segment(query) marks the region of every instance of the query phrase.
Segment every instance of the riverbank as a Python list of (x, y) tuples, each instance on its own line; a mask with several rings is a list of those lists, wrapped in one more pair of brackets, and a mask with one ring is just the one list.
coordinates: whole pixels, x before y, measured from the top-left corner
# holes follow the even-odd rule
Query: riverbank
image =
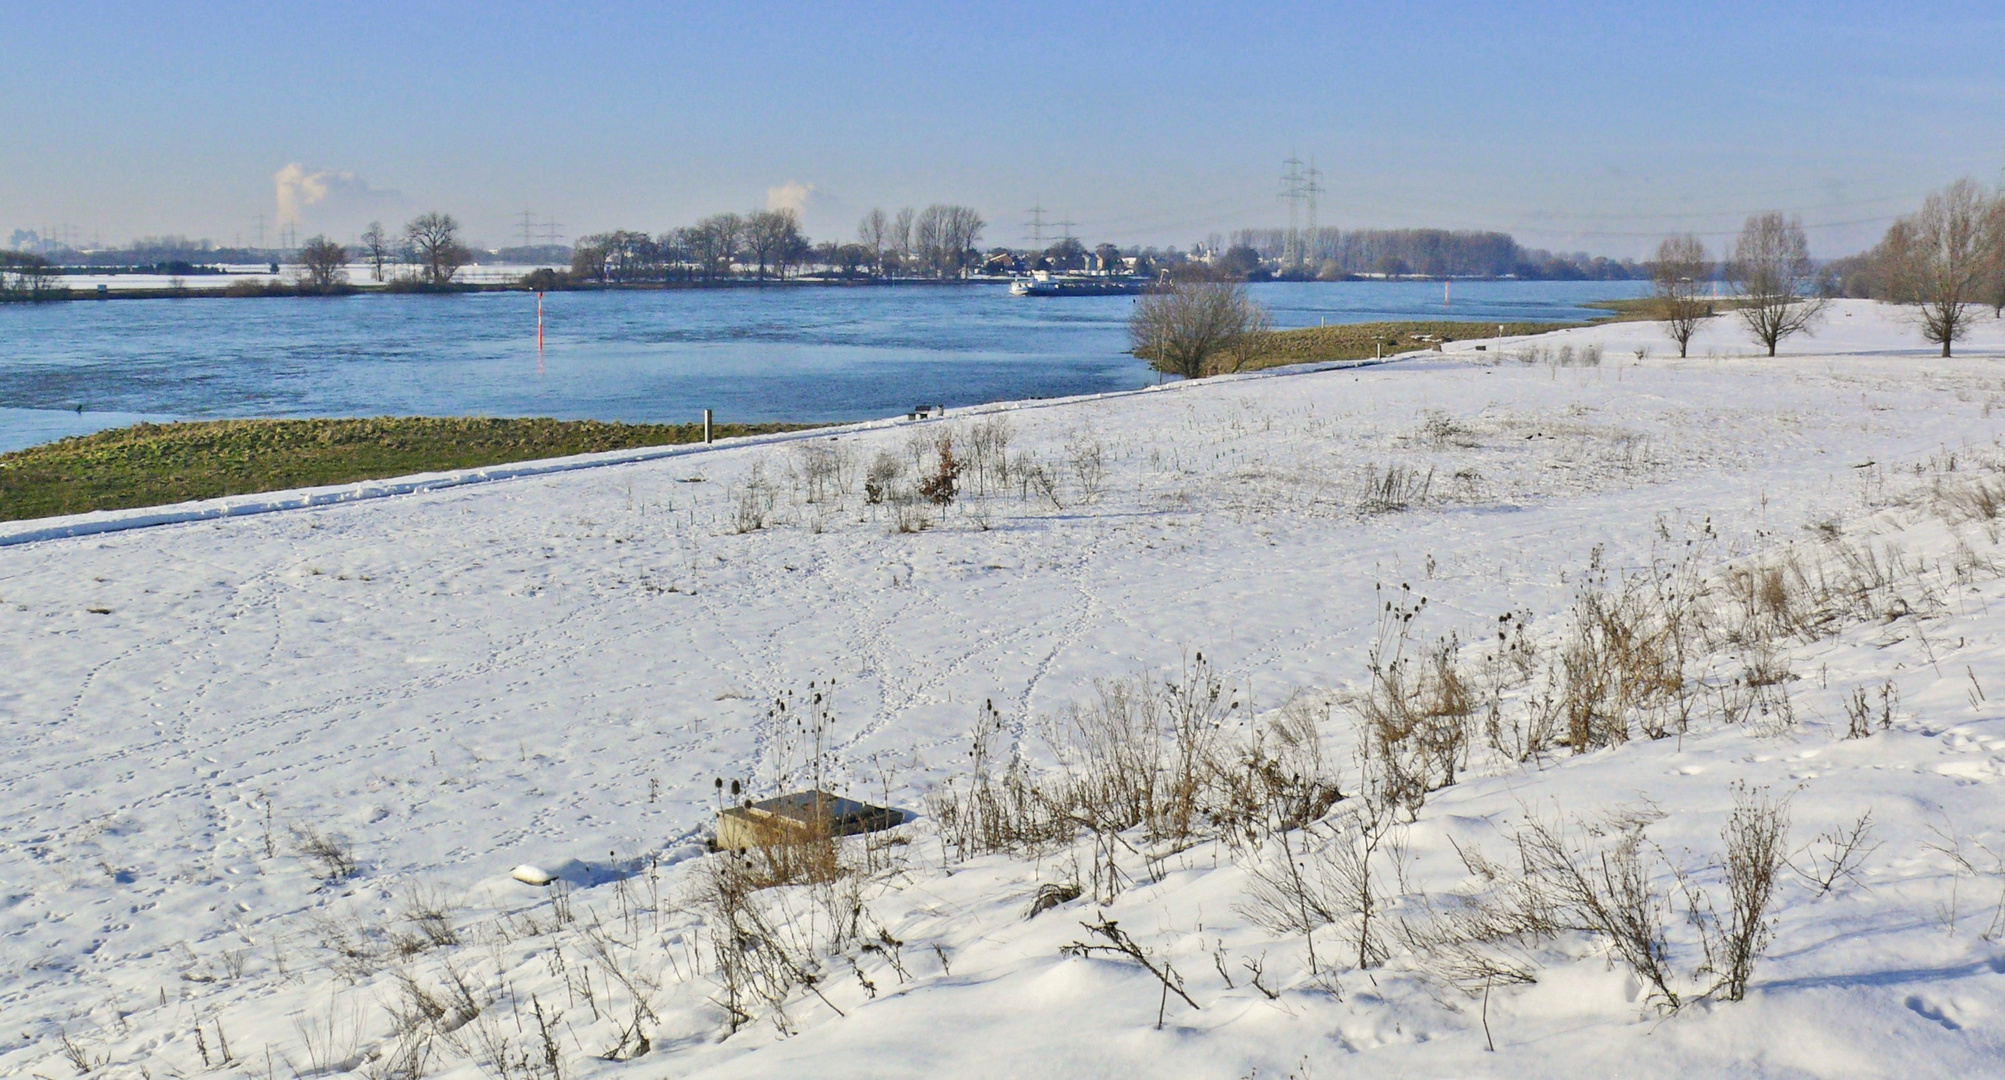
[(1251, 371), (1302, 363), (1362, 359), (1440, 347), (1442, 343), (1496, 337), (1515, 337), (1595, 325), (1591, 322), (1558, 323), (1443, 321), (1400, 321), (1332, 325), (1275, 331), (1263, 335), (1249, 348), (1223, 356), (1219, 364), (1220, 371)]
[[(355, 482), (588, 453), (700, 442), (701, 424), (630, 424), (546, 419), (381, 417), (358, 419), (236, 420), (137, 425), (61, 440), (0, 456), (0, 520), (17, 520)], [(713, 437), (726, 438), (808, 429), (816, 424), (715, 424)]]
[(265, 278), (252, 278), (220, 285), (206, 283), (160, 286), (107, 287), (99, 292), (95, 284), (69, 288), (59, 294), (21, 303), (54, 303), (102, 300), (337, 297), (369, 294), (432, 295), (521, 292), (668, 292), (779, 288), (872, 288), (883, 287), (1008, 285), (1008, 278), (933, 279), (929, 278), (748, 278), (654, 282), (583, 283), (555, 278), (538, 279), (532, 274), (516, 280), (463, 282), (441, 285), (402, 281), (357, 283), (352, 281), (332, 286), (312, 286)]

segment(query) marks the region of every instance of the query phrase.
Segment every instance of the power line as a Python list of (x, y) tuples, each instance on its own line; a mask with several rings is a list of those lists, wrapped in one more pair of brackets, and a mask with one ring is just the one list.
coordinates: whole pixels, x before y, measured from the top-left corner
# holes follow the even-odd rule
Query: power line
[(1031, 216), (1031, 220), (1029, 224), (1031, 235), (1031, 246), (1033, 250), (1043, 251), (1043, 233), (1045, 224), (1042, 217), (1046, 211), (1038, 204), (1027, 211)]

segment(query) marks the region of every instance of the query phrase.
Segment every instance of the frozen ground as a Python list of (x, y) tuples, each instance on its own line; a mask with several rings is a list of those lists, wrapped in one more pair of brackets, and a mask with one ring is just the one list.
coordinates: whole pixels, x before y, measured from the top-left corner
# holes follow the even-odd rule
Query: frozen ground
[[(0, 718), (0, 1072), (70, 1076), (63, 1038), (110, 1075), (278, 1074), (388, 1069), (397, 971), (435, 985), (449, 963), (466, 978), (489, 1027), (526, 1047), (552, 1011), (565, 1076), (854, 1076), (1807, 1075), (1984, 1074), (2005, 1071), (2005, 799), (2005, 587), (1994, 521), (1943, 511), (1941, 493), (1995, 475), (2005, 394), (2005, 332), (1986, 319), (1955, 360), (1937, 360), (1887, 308), (1848, 302), (1770, 361), (1716, 325), (1678, 362), (1647, 323), (1597, 327), (1357, 370), (1209, 382), (1105, 399), (983, 410), (917, 423), (357, 503), (0, 547)], [(1320, 931), (1325, 970), (1312, 975), (1301, 939), (1247, 915), (1255, 851), (1212, 842), (1167, 855), (1134, 836), (1119, 888), (1024, 921), (1036, 885), (1085, 878), (1094, 848), (952, 861), (923, 817), (860, 885), (868, 926), (901, 946), (825, 957), (823, 980), (729, 1037), (695, 889), (719, 777), (773, 792), (803, 752), (766, 714), (775, 698), (834, 680), (834, 783), (918, 811), (928, 790), (967, 771), (968, 733), (989, 700), (1026, 758), (1049, 765), (1041, 719), (1093, 698), (1095, 680), (1177, 672), (1200, 650), (1254, 714), (1313, 701), (1338, 782), (1355, 791), (1352, 713), (1337, 696), (1363, 685), (1384, 589), (1427, 596), (1414, 637), (1488, 641), (1507, 612), (1550, 639), (1581, 588), (1684, 560), (1711, 572), (1760, 559), (1838, 560), (1870, 550), (1911, 608), (1794, 637), (1781, 652), (1783, 710), (1734, 725), (1701, 715), (1684, 735), (1513, 765), (1479, 750), (1399, 834), (1408, 856), (1385, 873), (1404, 912), (1472, 887), (1457, 846), (1504, 862), (1526, 818), (1644, 821), (1685, 1008), (1669, 1014), (1601, 944), (1578, 934), (1538, 946), (1535, 981), (1470, 997), (1410, 948), (1365, 972), (1342, 965), (1344, 923)], [(1713, 869), (1736, 780), (1791, 801), (1790, 853), (1808, 867), (1817, 837), (1872, 811), (1876, 848), (1827, 894), (1786, 873), (1774, 935), (1743, 1002), (1708, 999), (1672, 866), (1725, 902)], [(917, 522), (918, 509), (867, 505), (860, 478), (881, 450), (913, 469), (942, 430), (968, 437), (995, 414), (1055, 484), (1049, 499), (1016, 477)], [(1103, 911), (1181, 972), (1197, 1010), (1181, 1003), (1135, 963), (1060, 954)], [(445, 911), (459, 943), (383, 956), (415, 889)], [(650, 970), (646, 1056), (606, 1062), (634, 1006), (611, 973)], [(357, 873), (329, 884), (299, 852), (303, 829), (351, 842)], [(1847, 698), (1889, 685), (1890, 728), (1845, 740)], [(562, 870), (575, 922), (560, 926), (554, 895), (508, 880), (522, 861)], [(479, 1047), (435, 1045), (431, 1075), (482, 1076)], [(1404, 508), (1372, 504), (1366, 483), (1398, 468), (1408, 490)], [(814, 444), (846, 461), (840, 482), (808, 490)], [(593, 917), (624, 960), (594, 967)], [(802, 895), (798, 920), (814, 954), (813, 903)]]

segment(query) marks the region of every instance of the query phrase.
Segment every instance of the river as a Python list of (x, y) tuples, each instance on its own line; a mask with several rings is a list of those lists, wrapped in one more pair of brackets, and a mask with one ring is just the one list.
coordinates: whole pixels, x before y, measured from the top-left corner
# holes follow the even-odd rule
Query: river
[[(506, 415), (684, 423), (712, 407), (719, 421), (852, 420), (894, 415), (918, 404), (956, 405), (1127, 389), (1155, 381), (1156, 375), (1124, 351), (1131, 297), (1012, 298), (1000, 284), (853, 288), (796, 287), (557, 293), (545, 297), (546, 341), (536, 348), (536, 297), (521, 293), (282, 298), (118, 300), (0, 306), (0, 452), (143, 419), (373, 415)], [(1439, 282), (1261, 283), (1248, 287), (1281, 328), (1379, 320), (1574, 321), (1596, 316), (1580, 302), (1642, 295), (1645, 282), (1455, 282), (1446, 305)]]

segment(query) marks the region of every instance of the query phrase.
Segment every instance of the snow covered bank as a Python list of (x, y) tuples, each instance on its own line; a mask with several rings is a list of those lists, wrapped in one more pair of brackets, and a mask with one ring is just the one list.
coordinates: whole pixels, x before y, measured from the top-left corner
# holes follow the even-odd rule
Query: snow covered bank
[[(1995, 475), (2005, 339), (1991, 322), (1955, 361), (1935, 360), (1881, 307), (1847, 303), (1795, 356), (1670, 359), (1639, 323), (1565, 332), (1560, 342), (1602, 347), (1599, 367), (1518, 362), (1486, 349), (1363, 369), (1180, 388), (975, 417), (616, 464), (303, 510), (22, 544), (0, 551), (0, 712), (11, 722), (0, 804), (0, 1067), (63, 1076), (65, 1047), (126, 1074), (190, 1074), (227, 1056), (245, 1073), (388, 1067), (399, 1044), (387, 1005), (410, 1006), (400, 970), (455, 1018), (455, 976), (475, 1014), (429, 1044), (431, 1074), (475, 1077), (486, 1036), (538, 1054), (548, 1025), (566, 1075), (1056, 1075), (1599, 1074), (1872, 1075), (1996, 1071), (2005, 971), (1994, 919), (2005, 884), (1998, 781), (2005, 772), (2005, 633), (1988, 606), (2005, 595), (1993, 520), (1930, 498)], [(858, 934), (829, 955), (831, 907), (806, 888), (760, 894), (818, 974), (731, 1034), (701, 884), (717, 860), (698, 850), (723, 777), (772, 794), (801, 766), (801, 745), (767, 718), (775, 699), (829, 690), (831, 764), (841, 785), (908, 809), (968, 769), (969, 733), (993, 702), (1003, 735), (1035, 771), (1053, 766), (1044, 719), (1094, 698), (1094, 680), (1177, 672), (1201, 650), (1248, 714), (1313, 704), (1324, 757), (1347, 796), (1357, 793), (1355, 728), (1340, 693), (1364, 686), (1387, 590), (1428, 597), (1413, 640), (1458, 634), (1474, 663), (1506, 615), (1531, 641), (1557, 641), (1580, 590), (1700, 553), (1704, 571), (1801, 552), (1802, 565), (1839, 565), (1841, 545), (1873, 553), (1912, 604), (1774, 643), (1766, 714), (1728, 724), (1705, 702), (1686, 732), (1509, 764), (1476, 743), (1456, 784), (1430, 793), (1383, 871), (1393, 910), (1416, 919), (1484, 886), (1457, 848), (1506, 867), (1525, 820), (1636, 823), (1684, 1007), (1670, 1015), (1592, 933), (1524, 944), (1534, 983), (1493, 980), (1483, 1000), (1442, 979), (1437, 958), (1394, 940), (1370, 971), (1340, 962), (1350, 923), (1320, 928), (1315, 973), (1303, 939), (1248, 914), (1265, 851), (1209, 841), (1168, 853), (1138, 834), (956, 862), (922, 818), (857, 881)], [(1818, 840), (1873, 812), (1870, 853), (1824, 893), (1788, 873), (1777, 894), (1775, 934), (1742, 1002), (1708, 999), (1673, 868), (1723, 903), (1715, 869), (1737, 781), (1789, 801), (1791, 858), (1811, 867)], [(1129, 958), (1061, 954), (1105, 917), (1178, 972), (1194, 1010)], [(872, 474), (897, 492), (937, 474), (941, 430), (969, 464), (952, 505), (867, 501)], [(1083, 896), (1025, 920), (1039, 884), (1083, 885)], [(553, 870), (564, 883), (543, 891), (508, 878), (522, 862)], [(1856, 691), (1874, 709), (1867, 738), (1845, 739)]]

